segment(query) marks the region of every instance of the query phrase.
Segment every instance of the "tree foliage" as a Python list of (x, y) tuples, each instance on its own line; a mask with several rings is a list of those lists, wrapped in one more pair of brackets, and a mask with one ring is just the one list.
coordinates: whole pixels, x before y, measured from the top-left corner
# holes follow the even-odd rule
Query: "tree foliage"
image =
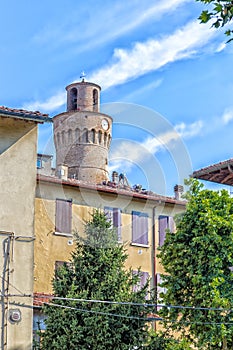
[[(199, 17), (199, 21), (200, 19), (201, 23), (206, 23), (213, 20), (213, 27), (218, 28), (226, 26), (227, 24), (231, 23), (233, 16), (233, 2), (229, 0), (195, 0), (197, 1), (205, 3), (203, 4), (211, 5), (211, 9), (209, 10), (203, 10), (200, 16)], [(233, 33), (233, 30), (229, 29), (225, 31), (225, 34), (230, 37)], [(232, 40), (233, 40), (233, 38), (229, 38), (228, 42)]]
[[(167, 274), (163, 275), (163, 287), (167, 288), (167, 292), (162, 295), (164, 304), (172, 306), (162, 308), (161, 314), (164, 318), (165, 329), (178, 331), (181, 336), (197, 344), (198, 349), (233, 349), (233, 313), (227, 310), (233, 309), (233, 274), (230, 268), (233, 264), (233, 200), (225, 190), (218, 192), (205, 189), (197, 180), (191, 180), (188, 195), (187, 211), (177, 219), (177, 230), (176, 234), (168, 232), (166, 239), (159, 256)], [(173, 308), (180, 305), (193, 308)]]
[(154, 332), (152, 331), (150, 335), (150, 340), (148, 345), (145, 350), (191, 350), (191, 349), (190, 345), (186, 339), (182, 339), (180, 340), (176, 339), (172, 336), (167, 335), (163, 332), (162, 331)]
[[(133, 274), (131, 270), (127, 271), (124, 266), (127, 256), (122, 245), (117, 244), (117, 236), (104, 214), (96, 210), (92, 216), (92, 220), (85, 225), (85, 239), (77, 238), (76, 248), (72, 256), (70, 264), (66, 264), (56, 271), (53, 283), (54, 295), (57, 297), (89, 300), (90, 301), (55, 300), (44, 307), (44, 311), (47, 316), (46, 325), (46, 330), (42, 337), (42, 349), (50, 350), (73, 349), (85, 350), (89, 349), (96, 350), (113, 349), (117, 350), (132, 349), (147, 342), (148, 328), (146, 321), (149, 309), (143, 306), (121, 304), (117, 302), (145, 303), (145, 299), (149, 282), (141, 289), (135, 292), (132, 287), (139, 281), (138, 275)], [(117, 303), (97, 303), (93, 300), (110, 301)]]

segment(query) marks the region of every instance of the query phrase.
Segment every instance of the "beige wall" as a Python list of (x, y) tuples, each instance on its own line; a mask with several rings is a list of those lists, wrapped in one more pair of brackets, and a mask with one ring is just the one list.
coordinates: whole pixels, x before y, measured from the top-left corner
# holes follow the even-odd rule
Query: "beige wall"
[[(5, 276), (10, 281), (4, 285), (8, 290), (9, 294), (20, 295), (13, 297), (5, 298), (5, 302), (9, 302), (8, 308), (3, 316), (6, 324), (4, 336), (4, 341), (6, 344), (3, 349), (16, 350), (27, 350), (31, 349), (32, 343), (32, 297), (22, 297), (23, 294), (28, 295), (32, 294), (33, 290), (33, 254), (34, 250), (33, 246), (34, 226), (34, 206), (36, 175), (37, 123), (12, 118), (0, 117), (0, 192), (1, 196), (0, 207), (0, 235), (1, 255), (0, 266), (1, 276), (3, 276), (3, 265), (4, 257), (2, 251), (3, 242), (9, 236), (2, 231), (13, 232), (10, 250), (9, 273), (7, 270)], [(9, 320), (9, 310), (18, 308), (21, 312), (22, 318), (20, 322), (12, 324)], [(3, 341), (3, 332), (1, 335)]]
[[(72, 226), (73, 232), (82, 232), (86, 221), (90, 220), (93, 208), (99, 208), (103, 209), (105, 206), (122, 208), (122, 240), (126, 247), (128, 252), (128, 258), (126, 264), (126, 268), (131, 268), (136, 269), (140, 266), (142, 271), (148, 272), (151, 278), (157, 272), (162, 272), (162, 268), (155, 256), (158, 243), (158, 215), (164, 215), (173, 216), (174, 214), (184, 210), (184, 206), (171, 204), (158, 203), (158, 201), (144, 200), (135, 200), (130, 194), (126, 196), (106, 193), (101, 194), (94, 189), (83, 189), (73, 186), (66, 186), (41, 181), (37, 187), (36, 202), (35, 229), (36, 234), (35, 249), (35, 273), (34, 292), (52, 293), (52, 288), (51, 281), (54, 275), (54, 271), (55, 261), (68, 261), (70, 258), (70, 254), (76, 245), (69, 245), (70, 237), (58, 236), (54, 235), (55, 227), (55, 199), (73, 199), (72, 212)], [(132, 210), (147, 212), (149, 219), (149, 230), (148, 234), (149, 242), (148, 246), (132, 245)], [(152, 284), (156, 283), (153, 278)]]

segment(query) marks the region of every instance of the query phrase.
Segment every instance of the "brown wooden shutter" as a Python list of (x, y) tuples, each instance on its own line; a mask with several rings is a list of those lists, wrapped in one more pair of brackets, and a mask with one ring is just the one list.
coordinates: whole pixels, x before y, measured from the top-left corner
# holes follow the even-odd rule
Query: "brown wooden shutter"
[(159, 246), (162, 246), (164, 243), (166, 236), (166, 231), (169, 230), (172, 232), (174, 232), (174, 221), (173, 217), (169, 216), (159, 216)]
[(132, 242), (135, 243), (146, 245), (148, 244), (148, 214), (140, 212), (133, 211), (132, 214)]
[[(133, 275), (139, 275), (139, 280), (137, 284), (133, 286), (133, 291), (136, 292), (141, 290), (145, 285), (146, 284), (149, 277), (149, 273), (144, 271), (133, 270)], [(147, 299), (147, 296), (146, 297)]]
[(105, 207), (104, 210), (104, 212), (108, 220), (112, 225), (115, 229), (116, 227), (116, 232), (118, 237), (118, 241), (121, 241), (121, 209), (119, 208)]
[[(162, 282), (163, 284), (163, 279), (161, 275), (158, 272), (156, 275), (156, 283), (157, 299), (157, 304), (162, 305), (164, 305), (163, 301), (161, 297), (161, 293), (166, 294), (167, 290), (166, 288), (161, 286)], [(162, 309), (162, 306), (157, 306), (157, 311), (158, 311)]]
[(162, 246), (164, 243), (166, 235), (166, 231), (168, 227), (168, 217), (166, 216), (160, 216), (159, 219), (159, 246)]
[(63, 200), (61, 199), (57, 199), (56, 202), (56, 214), (55, 227), (55, 231), (61, 233), (71, 233), (72, 221), (72, 201)]
[(118, 241), (121, 241), (121, 209), (117, 208), (113, 208), (113, 225), (117, 230)]
[(170, 216), (169, 215), (168, 221), (168, 225), (170, 232), (174, 232), (175, 230), (175, 225), (174, 218)]

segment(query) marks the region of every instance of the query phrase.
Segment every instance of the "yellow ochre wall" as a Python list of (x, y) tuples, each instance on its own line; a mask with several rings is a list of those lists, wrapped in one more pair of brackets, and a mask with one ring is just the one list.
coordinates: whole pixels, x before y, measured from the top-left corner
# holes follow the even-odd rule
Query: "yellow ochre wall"
[[(6, 239), (10, 238), (10, 252), (7, 269), (5, 272), (5, 280), (9, 279), (9, 283), (5, 283), (5, 293), (1, 306), (5, 305), (4, 310), (1, 314), (1, 326), (4, 325), (1, 329), (1, 345), (1, 349), (14, 350), (31, 350), (32, 346), (32, 297), (26, 297), (23, 295), (32, 295), (33, 291), (34, 218), (34, 203), (36, 183), (36, 163), (37, 123), (3, 116), (0, 116), (0, 192), (1, 196), (0, 205), (0, 243), (1, 255), (0, 264), (1, 276), (4, 276), (4, 266), (3, 268), (4, 256), (3, 251), (6, 246)], [(19, 309), (21, 313), (21, 321), (14, 323), (9, 320), (9, 312), (13, 309)], [(15, 295), (11, 297), (6, 296), (8, 294)]]
[[(69, 261), (71, 253), (75, 246), (75, 239), (72, 246), (72, 237), (68, 236), (62, 236), (54, 234), (55, 228), (55, 203), (56, 199), (72, 199), (72, 232), (77, 232), (82, 233), (86, 221), (90, 220), (94, 208), (104, 209), (105, 206), (119, 208), (121, 208), (122, 212), (121, 219), (122, 225), (121, 229), (122, 241), (127, 249), (128, 257), (126, 264), (126, 268), (136, 269), (140, 267), (142, 271), (148, 272), (152, 278), (151, 285), (155, 286), (154, 276), (156, 272), (162, 272), (162, 269), (156, 257), (156, 268), (154, 262), (156, 251), (158, 244), (158, 215), (173, 215), (184, 210), (184, 205), (159, 203), (155, 201), (140, 199), (134, 199), (130, 194), (127, 196), (105, 193), (100, 194), (97, 190), (80, 188), (73, 186), (64, 186), (58, 183), (51, 183), (44, 181), (40, 181), (37, 187), (36, 201), (35, 228), (36, 237), (35, 248), (34, 292), (48, 293), (52, 293), (52, 286), (51, 282), (54, 275), (55, 261)], [(148, 237), (149, 241), (148, 246), (143, 246), (131, 244), (132, 236), (132, 210), (146, 212), (148, 215)]]

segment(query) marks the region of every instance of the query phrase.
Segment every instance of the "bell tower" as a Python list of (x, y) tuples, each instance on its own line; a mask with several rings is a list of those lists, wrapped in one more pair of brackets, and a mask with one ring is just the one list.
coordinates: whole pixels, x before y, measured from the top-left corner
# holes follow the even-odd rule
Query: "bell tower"
[(94, 183), (99, 183), (108, 180), (108, 153), (111, 140), (112, 130), (112, 118), (106, 114), (100, 113), (100, 93), (101, 89), (99, 85), (90, 82), (86, 82), (83, 77), (82, 82), (72, 83), (66, 87), (67, 95), (67, 111), (53, 117), (54, 125), (54, 139), (56, 151), (56, 168), (65, 164), (68, 168), (68, 177)]

